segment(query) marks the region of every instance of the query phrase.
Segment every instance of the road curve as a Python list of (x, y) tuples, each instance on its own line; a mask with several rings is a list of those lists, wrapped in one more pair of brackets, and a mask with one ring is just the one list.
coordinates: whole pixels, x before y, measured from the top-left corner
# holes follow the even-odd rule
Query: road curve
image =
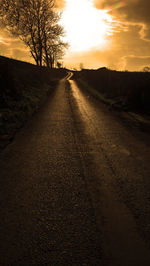
[(79, 89), (74, 81), (63, 79), (47, 103), (26, 125), (16, 136), (15, 140), (0, 155), (0, 205), (1, 212), (0, 231), (0, 265), (84, 265), (141, 266), (150, 266), (150, 228), (149, 224), (150, 218), (150, 169), (149, 165), (150, 151), (148, 145), (149, 137), (143, 133), (131, 130), (125, 125), (103, 105), (98, 103), (90, 95)]
[(73, 76), (73, 73), (72, 72), (68, 72), (66, 77), (64, 78), (69, 81)]

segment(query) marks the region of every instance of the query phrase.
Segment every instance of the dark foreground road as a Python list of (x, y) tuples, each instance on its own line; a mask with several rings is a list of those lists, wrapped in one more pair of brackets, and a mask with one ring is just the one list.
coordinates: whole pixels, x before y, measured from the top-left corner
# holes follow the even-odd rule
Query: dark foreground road
[(0, 265), (20, 266), (25, 265), (62, 265), (66, 266), (77, 265), (92, 266), (96, 265), (101, 266), (107, 265), (118, 266), (150, 266), (150, 151), (148, 145), (149, 137), (145, 134), (129, 128), (125, 125), (103, 105), (99, 105), (85, 93), (79, 90), (74, 81), (70, 81), (70, 89), (65, 80), (61, 80), (60, 84), (43, 109), (31, 119), (23, 130), (16, 136), (15, 141), (6, 148), (0, 155), (0, 207), (1, 211), (0, 230)]

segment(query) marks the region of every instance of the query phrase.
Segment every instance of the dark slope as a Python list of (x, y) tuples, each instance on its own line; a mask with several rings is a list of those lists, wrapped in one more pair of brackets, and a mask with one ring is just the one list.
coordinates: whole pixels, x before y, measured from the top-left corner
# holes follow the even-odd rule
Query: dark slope
[(56, 86), (61, 78), (65, 76), (67, 70), (63, 69), (48, 69), (45, 67), (38, 67), (32, 64), (11, 59), (1, 56), (0, 59), (0, 147), (3, 147), (9, 143), (13, 137), (15, 133), (34, 112), (39, 109), (39, 108)]
[(74, 77), (78, 82), (82, 83), (86, 83), (85, 85), (87, 88), (90, 87), (100, 94), (100, 96), (104, 101), (109, 103), (114, 104), (124, 110), (137, 111), (139, 112), (150, 113), (150, 72), (143, 72), (113, 71), (106, 68), (101, 68), (96, 70), (90, 70), (84, 69), (81, 71), (75, 73)]

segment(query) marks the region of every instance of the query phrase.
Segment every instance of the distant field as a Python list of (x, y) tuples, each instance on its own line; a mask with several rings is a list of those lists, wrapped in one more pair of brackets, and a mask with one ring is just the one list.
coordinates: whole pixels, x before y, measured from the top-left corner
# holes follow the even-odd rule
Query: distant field
[(24, 123), (42, 104), (46, 99), (48, 95), (52, 92), (58, 83), (59, 80), (66, 75), (66, 69), (48, 69), (44, 67), (38, 67), (34, 65), (27, 63), (2, 57), (0, 57), (0, 147), (5, 146), (15, 133), (17, 129), (21, 127)]
[(111, 102), (121, 107), (122, 109), (150, 113), (150, 73), (146, 72), (126, 72), (112, 71), (105, 68), (101, 68), (97, 70), (88, 70), (84, 69), (74, 74), (74, 79), (83, 84), (87, 89), (92, 88), (97, 92), (101, 94), (101, 98), (111, 103)]

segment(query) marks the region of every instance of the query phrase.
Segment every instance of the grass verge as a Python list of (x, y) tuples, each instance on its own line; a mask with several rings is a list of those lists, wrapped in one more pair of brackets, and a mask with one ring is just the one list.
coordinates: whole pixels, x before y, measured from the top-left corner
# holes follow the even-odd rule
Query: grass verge
[(74, 79), (78, 82), (85, 83), (86, 88), (91, 90), (92, 94), (99, 98), (104, 102), (114, 106), (114, 107), (122, 110), (133, 111), (141, 113), (150, 113), (150, 73), (142, 72), (113, 71), (106, 68), (99, 68), (101, 69), (94, 70), (84, 69), (81, 71), (76, 71), (74, 74)]
[(106, 95), (108, 94), (101, 93), (101, 92), (90, 85), (89, 84), (81, 75), (79, 76), (75, 74), (74, 77), (73, 77), (79, 86), (80, 87), (87, 90), (87, 91), (97, 99), (106, 104), (110, 107), (110, 110), (112, 108), (118, 111), (120, 111), (119, 114), (120, 118), (125, 121), (129, 124), (140, 129), (140, 130), (145, 132), (150, 133), (150, 116), (148, 111), (150, 110), (148, 109), (144, 110), (137, 108), (134, 107), (128, 103), (127, 99), (125, 100), (124, 98), (118, 97), (110, 98)]
[(83, 88), (87, 90), (90, 93), (96, 98), (103, 102), (104, 103), (119, 110), (120, 109), (124, 106), (119, 103), (121, 102), (116, 99), (109, 98), (105, 97), (105, 95), (101, 93), (88, 84), (86, 81), (80, 78), (76, 79), (75, 79), (78, 85)]

